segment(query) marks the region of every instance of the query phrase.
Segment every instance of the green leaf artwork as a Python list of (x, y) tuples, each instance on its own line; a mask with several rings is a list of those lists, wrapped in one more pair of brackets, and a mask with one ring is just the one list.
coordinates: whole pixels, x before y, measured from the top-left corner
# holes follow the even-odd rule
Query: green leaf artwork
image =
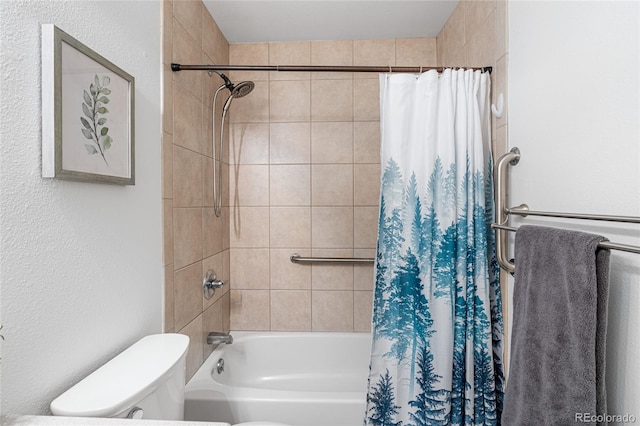
[(107, 119), (106, 117), (99, 117), (109, 112), (104, 105), (109, 103), (108, 95), (111, 95), (111, 90), (105, 86), (110, 85), (110, 78), (107, 76), (102, 76), (102, 84), (98, 75), (96, 74), (93, 82), (89, 86), (89, 91), (83, 89), (83, 96), (82, 111), (84, 115), (80, 119), (82, 126), (80, 129), (85, 139), (83, 142), (88, 155), (94, 155), (99, 154), (107, 165), (109, 165), (104, 153), (111, 147), (113, 141), (110, 135), (108, 135), (109, 127), (105, 126)]

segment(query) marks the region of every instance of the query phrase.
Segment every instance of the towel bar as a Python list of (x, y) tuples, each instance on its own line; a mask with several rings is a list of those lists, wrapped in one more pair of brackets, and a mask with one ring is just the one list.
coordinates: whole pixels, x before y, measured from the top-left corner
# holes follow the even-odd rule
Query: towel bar
[[(598, 244), (599, 249), (600, 248), (618, 250), (627, 252), (636, 253), (640, 254), (640, 246), (636, 246), (605, 241)], [(491, 225), (492, 229), (514, 232), (519, 228), (493, 223)]]

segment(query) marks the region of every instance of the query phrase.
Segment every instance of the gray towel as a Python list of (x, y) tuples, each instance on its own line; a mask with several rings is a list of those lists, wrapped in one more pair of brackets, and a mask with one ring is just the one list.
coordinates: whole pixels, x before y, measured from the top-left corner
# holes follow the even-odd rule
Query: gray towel
[(533, 226), (521, 226), (515, 236), (515, 276), (513, 300), (513, 321), (510, 370), (505, 394), (502, 424), (506, 426), (519, 425), (559, 425), (596, 424), (587, 421), (599, 414), (606, 415), (606, 395), (604, 385), (606, 321), (607, 311), (609, 261), (609, 251), (596, 248), (598, 243), (607, 239), (596, 235), (559, 229)]

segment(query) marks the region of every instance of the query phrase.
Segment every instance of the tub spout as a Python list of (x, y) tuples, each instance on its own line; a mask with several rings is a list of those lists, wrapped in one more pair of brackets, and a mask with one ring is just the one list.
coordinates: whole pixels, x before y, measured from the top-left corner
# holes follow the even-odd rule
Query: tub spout
[(232, 344), (233, 342), (233, 338), (229, 333), (213, 332), (209, 332), (207, 338), (207, 344), (214, 345), (223, 343), (226, 344)]

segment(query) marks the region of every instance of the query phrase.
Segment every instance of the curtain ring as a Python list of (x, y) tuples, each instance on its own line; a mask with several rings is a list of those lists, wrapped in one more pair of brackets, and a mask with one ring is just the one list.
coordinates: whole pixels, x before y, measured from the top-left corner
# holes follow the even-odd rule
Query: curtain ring
[(392, 73), (392, 68), (393, 67), (389, 66), (389, 73)]
[(420, 66), (420, 69), (419, 73), (422, 74), (423, 70), (423, 68), (424, 67)]

